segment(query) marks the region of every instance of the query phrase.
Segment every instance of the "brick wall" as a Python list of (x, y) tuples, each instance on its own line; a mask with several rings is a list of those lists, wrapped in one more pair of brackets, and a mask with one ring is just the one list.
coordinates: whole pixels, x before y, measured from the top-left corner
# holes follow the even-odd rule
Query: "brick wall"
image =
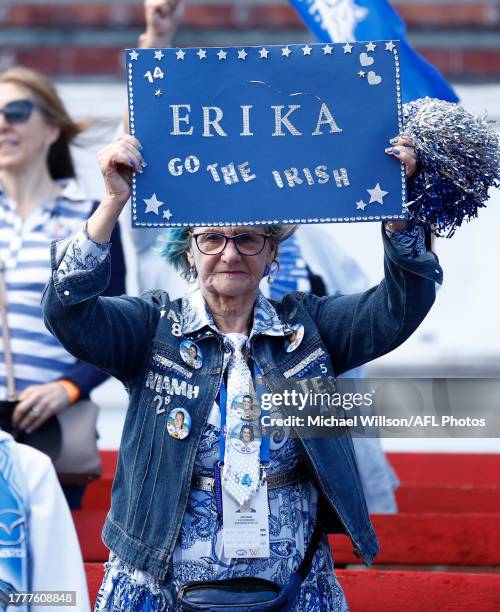
[[(2, 0), (0, 7), (0, 67), (21, 62), (57, 76), (108, 76), (115, 79), (122, 68), (122, 48), (134, 45), (143, 27), (142, 0), (110, 0), (106, 2), (69, 0), (24, 1)], [(452, 79), (466, 78), (493, 79), (500, 76), (500, 0), (433, 0), (397, 0), (394, 4), (407, 23), (413, 45)], [(174, 42), (180, 46), (203, 46), (295, 43), (311, 39), (294, 11), (285, 0), (235, 0), (231, 1), (193, 0), (188, 4), (184, 25), (180, 29)]]

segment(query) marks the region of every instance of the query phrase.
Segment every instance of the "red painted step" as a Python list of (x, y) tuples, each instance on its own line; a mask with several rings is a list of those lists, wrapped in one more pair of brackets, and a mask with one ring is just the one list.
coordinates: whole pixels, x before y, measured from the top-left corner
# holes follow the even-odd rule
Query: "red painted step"
[[(500, 509), (500, 486), (486, 485), (482, 486), (470, 485), (456, 485), (452, 486), (440, 485), (434, 485), (402, 484), (396, 493), (399, 512), (405, 513), (430, 512), (456, 513), (495, 512)], [(112, 480), (105, 477), (92, 483), (85, 494), (83, 502), (83, 509), (98, 509), (105, 510), (109, 509), (111, 500), (111, 488)]]
[(99, 590), (103, 578), (104, 570), (102, 563), (90, 563), (86, 562), (85, 567), (87, 582), (88, 589), (91, 606), (93, 606)]
[[(374, 515), (372, 519), (381, 545), (381, 551), (375, 561), (377, 565), (389, 564), (410, 565), (482, 566), (487, 567), (500, 565), (500, 514), (401, 514), (399, 515)], [(106, 561), (109, 552), (101, 541), (101, 532), (106, 512), (97, 510), (73, 511), (76, 528), (85, 561)], [(330, 540), (336, 564), (359, 564), (360, 562), (352, 553), (352, 544), (346, 536), (330, 535)]]
[(463, 612), (467, 610), (473, 610), (477, 612), (498, 612), (500, 608), (500, 574), (475, 574), (436, 572), (337, 570), (337, 575), (346, 595), (351, 612)]
[(475, 513), (479, 512), (492, 513), (500, 511), (500, 485), (472, 485), (468, 484), (446, 485), (434, 485), (402, 484), (397, 491), (396, 495), (399, 512), (404, 513), (428, 512), (459, 513)]
[[(500, 514), (437, 514), (426, 514), (373, 515), (371, 519), (380, 542), (380, 552), (375, 561), (377, 565), (390, 564), (411, 565), (481, 566), (500, 566)], [(332, 547), (335, 563), (341, 564), (361, 563), (352, 553), (352, 544), (346, 536), (332, 534), (329, 538)]]
[[(477, 512), (496, 512), (500, 507), (500, 455), (486, 454), (403, 453), (389, 453), (389, 458), (402, 482), (397, 494), (399, 511), (412, 513), (423, 512), (466, 513)], [(117, 451), (103, 451), (101, 454), (103, 466), (103, 477), (88, 485), (83, 502), (83, 509), (108, 509), (110, 505), (112, 480), (116, 467)]]
[(108, 558), (109, 552), (103, 543), (101, 537), (102, 528), (108, 511), (98, 510), (77, 510), (72, 512), (73, 517), (84, 561), (89, 562), (105, 562)]
[[(430, 612), (462, 612), (467, 609), (479, 612), (497, 612), (500, 608), (500, 574), (468, 574), (460, 573), (359, 570), (337, 570), (338, 579), (344, 590), (352, 612)], [(94, 604), (103, 576), (103, 565), (95, 563), (85, 563), (90, 599)]]
[(465, 484), (482, 485), (493, 485), (500, 486), (500, 454), (487, 454), (431, 453), (388, 453), (387, 457), (394, 468), (402, 484), (416, 484), (461, 485)]

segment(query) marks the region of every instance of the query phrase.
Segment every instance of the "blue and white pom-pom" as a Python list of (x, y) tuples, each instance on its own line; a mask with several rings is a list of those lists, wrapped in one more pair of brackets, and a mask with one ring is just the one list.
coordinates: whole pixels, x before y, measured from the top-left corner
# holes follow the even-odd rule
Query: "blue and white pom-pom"
[(423, 223), (426, 229), (438, 236), (451, 237), (463, 221), (476, 217), (479, 208), (484, 207), (489, 196), (488, 188), (500, 186), (500, 141), (491, 123), (484, 117), (477, 117), (456, 104), (436, 99), (424, 98), (403, 105), (403, 135), (410, 138), (418, 154), (419, 164), (417, 171), (408, 181), (408, 211), (411, 217)]

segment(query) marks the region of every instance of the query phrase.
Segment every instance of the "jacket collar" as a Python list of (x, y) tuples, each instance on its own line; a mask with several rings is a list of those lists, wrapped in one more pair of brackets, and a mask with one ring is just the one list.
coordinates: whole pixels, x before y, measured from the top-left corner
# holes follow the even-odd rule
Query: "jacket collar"
[[(220, 333), (215, 323), (199, 288), (197, 288), (184, 296), (181, 303), (182, 323), (182, 328), (183, 334), (190, 334), (200, 330), (204, 327), (208, 327), (220, 335)], [(251, 331), (250, 338), (256, 335), (279, 336), (286, 336), (286, 331), (284, 325), (280, 319), (273, 305), (259, 292), (255, 301), (254, 310), (253, 326)]]

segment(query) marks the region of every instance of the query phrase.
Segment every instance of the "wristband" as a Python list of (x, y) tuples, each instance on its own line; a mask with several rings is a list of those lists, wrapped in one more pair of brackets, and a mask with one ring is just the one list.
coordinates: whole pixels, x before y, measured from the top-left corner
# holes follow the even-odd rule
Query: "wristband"
[(74, 383), (65, 379), (56, 381), (61, 384), (68, 395), (70, 404), (75, 403), (79, 398), (81, 393), (79, 387)]

